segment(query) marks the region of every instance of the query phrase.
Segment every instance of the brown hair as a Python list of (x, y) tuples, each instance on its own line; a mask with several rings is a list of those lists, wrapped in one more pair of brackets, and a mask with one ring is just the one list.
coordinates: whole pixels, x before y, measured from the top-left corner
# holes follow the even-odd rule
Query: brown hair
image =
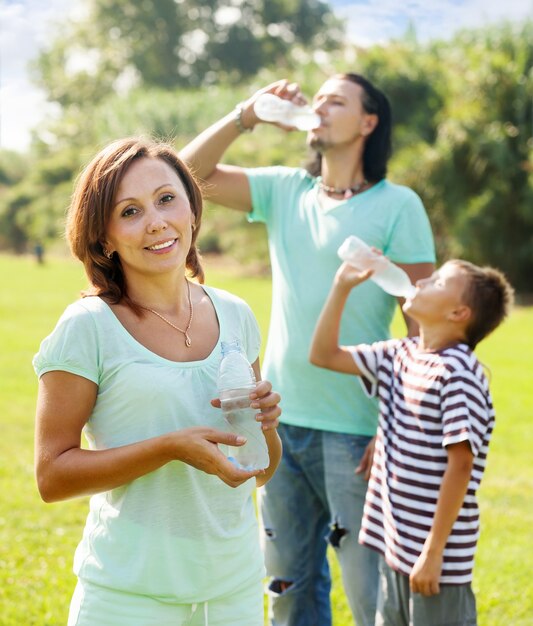
[[(363, 172), (366, 179), (371, 182), (376, 183), (385, 178), (387, 171), (387, 165), (392, 153), (392, 118), (391, 107), (388, 99), (384, 93), (373, 85), (369, 80), (356, 73), (343, 73), (332, 76), (334, 78), (348, 80), (360, 86), (363, 90), (362, 103), (364, 111), (369, 114), (376, 114), (378, 118), (377, 126), (366, 139), (363, 154)], [(304, 168), (315, 178), (321, 174), (322, 156), (319, 152), (314, 152)]]
[(514, 290), (502, 272), (492, 267), (480, 267), (463, 260), (452, 260), (448, 262), (458, 266), (468, 276), (468, 282), (462, 297), (463, 302), (472, 310), (472, 317), (465, 331), (466, 335), (466, 343), (473, 349), (483, 339), (499, 326), (502, 321), (506, 318), (514, 301)]
[(126, 172), (132, 163), (141, 158), (157, 158), (163, 160), (175, 170), (185, 188), (194, 218), (191, 246), (186, 259), (186, 266), (191, 276), (203, 283), (204, 274), (200, 261), (200, 256), (195, 244), (200, 228), (203, 204), (200, 188), (185, 164), (180, 159), (174, 149), (168, 144), (137, 138), (127, 138), (113, 142), (98, 153), (82, 172), (78, 179), (67, 215), (66, 235), (71, 251), (84, 265), (91, 287), (84, 295), (98, 295), (106, 297), (113, 303), (123, 302), (136, 309), (128, 297), (125, 279), (120, 260), (115, 253), (110, 259), (104, 253), (103, 243), (105, 239), (107, 226), (113, 209), (118, 188)]

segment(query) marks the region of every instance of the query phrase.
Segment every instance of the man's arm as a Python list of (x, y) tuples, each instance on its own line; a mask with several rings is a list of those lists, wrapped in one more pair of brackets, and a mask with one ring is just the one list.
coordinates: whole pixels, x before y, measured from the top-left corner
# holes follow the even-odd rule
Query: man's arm
[(362, 272), (345, 262), (337, 272), (330, 292), (318, 320), (312, 339), (309, 358), (314, 365), (339, 372), (358, 375), (361, 373), (348, 349), (343, 346), (339, 346), (339, 333), (342, 314), (351, 289), (368, 278), (373, 273), (369, 270)]
[[(249, 182), (242, 167), (219, 164), (224, 154), (231, 144), (240, 136), (241, 132), (237, 124), (237, 109), (201, 133), (180, 151), (180, 156), (188, 165), (197, 178), (206, 183), (202, 189), (204, 197), (220, 205), (246, 212), (251, 211), (252, 206)], [(267, 92), (298, 102), (302, 100), (298, 86), (282, 79), (258, 91), (249, 99), (241, 105), (240, 124), (243, 129), (252, 129), (261, 121), (255, 114), (253, 105), (258, 96)]]
[[(239, 130), (235, 122), (236, 117), (234, 111), (204, 131), (180, 151), (180, 157), (188, 164), (195, 176), (206, 184), (202, 185), (203, 196), (217, 204), (245, 212), (249, 212), (252, 208), (250, 186), (246, 175), (242, 167), (221, 165), (219, 162), (227, 149), (240, 134)], [(249, 107), (243, 112), (242, 119), (253, 114), (253, 107)], [(251, 128), (256, 124), (249, 121), (242, 121), (247, 128)]]
[[(435, 270), (435, 266), (434, 263), (399, 264), (396, 264), (407, 273), (413, 285), (415, 285), (418, 280), (431, 276)], [(402, 313), (405, 321), (407, 332), (407, 336), (410, 337), (419, 336), (419, 331), (418, 324), (407, 315), (404, 312), (402, 307)], [(403, 298), (397, 298), (401, 308), (406, 300)]]
[(424, 545), (423, 551), (416, 562), (410, 575), (410, 587), (412, 592), (428, 596), (439, 593), (440, 589), (439, 581), (442, 569), (443, 552), (449, 536), (464, 501), (470, 480), (474, 461), (474, 457), (468, 441), (458, 443), (447, 446), (448, 461), (447, 466), (440, 489), (434, 518), (432, 526)]

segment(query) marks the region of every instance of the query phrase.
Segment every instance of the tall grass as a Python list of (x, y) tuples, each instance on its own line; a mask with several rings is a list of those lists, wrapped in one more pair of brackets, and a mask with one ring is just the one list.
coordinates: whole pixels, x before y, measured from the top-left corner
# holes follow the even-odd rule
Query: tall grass
[[(43, 337), (50, 332), (65, 306), (76, 298), (85, 281), (81, 265), (62, 259), (49, 259), (40, 267), (31, 258), (0, 256), (0, 491), (0, 626), (59, 626), (65, 624), (69, 601), (75, 582), (71, 569), (73, 552), (81, 534), (87, 509), (86, 498), (49, 505), (42, 503), (38, 496), (33, 475), (33, 424), (36, 388), (36, 380), (31, 367), (31, 359)], [(476, 563), (474, 588), (477, 594), (480, 626), (525, 626), (532, 623), (533, 603), (531, 548), (533, 470), (531, 465), (533, 400), (530, 356), (533, 352), (533, 309), (516, 309), (509, 322), (479, 346), (478, 355), (492, 372), (492, 388), (497, 414), (497, 425), (491, 447), (486, 475), (480, 493), (482, 513), (482, 534)], [(225, 288), (245, 298), (251, 304), (266, 338), (270, 303), (270, 281), (266, 278), (238, 278), (215, 267), (207, 267), (209, 283)], [(351, 620), (341, 587), (338, 568), (333, 557), (334, 590), (332, 596), (335, 626), (350, 626)]]

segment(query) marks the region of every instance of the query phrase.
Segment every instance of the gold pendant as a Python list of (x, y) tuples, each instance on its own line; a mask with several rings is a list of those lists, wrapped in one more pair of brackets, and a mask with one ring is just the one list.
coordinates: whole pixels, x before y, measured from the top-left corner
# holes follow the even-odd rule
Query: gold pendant
[(191, 340), (187, 333), (185, 333), (185, 344), (187, 348), (191, 347)]

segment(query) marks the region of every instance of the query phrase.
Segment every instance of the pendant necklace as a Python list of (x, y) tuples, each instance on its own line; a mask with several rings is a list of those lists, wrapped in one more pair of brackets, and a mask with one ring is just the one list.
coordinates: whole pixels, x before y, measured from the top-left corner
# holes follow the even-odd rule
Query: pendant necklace
[(192, 323), (193, 317), (193, 306), (191, 296), (190, 285), (189, 281), (185, 279), (187, 285), (188, 295), (189, 313), (190, 311), (188, 323), (184, 331), (180, 328), (167, 319), (161, 314), (151, 308), (143, 306), (137, 303), (134, 303), (142, 309), (150, 312), (158, 317), (165, 322), (170, 326), (184, 335), (185, 341), (185, 347), (190, 348), (192, 344), (191, 338), (188, 333), (190, 329)]

